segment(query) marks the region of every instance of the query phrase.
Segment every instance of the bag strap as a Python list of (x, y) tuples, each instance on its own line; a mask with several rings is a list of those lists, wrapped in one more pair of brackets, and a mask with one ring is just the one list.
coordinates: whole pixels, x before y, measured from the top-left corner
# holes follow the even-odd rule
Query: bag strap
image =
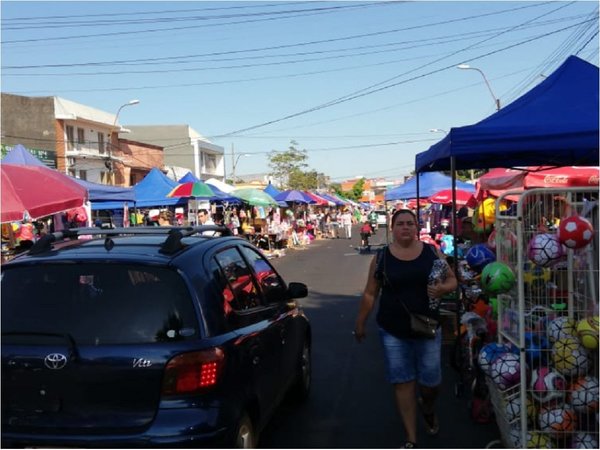
[[(387, 256), (387, 251), (388, 246), (386, 245), (380, 252), (377, 256), (377, 270), (381, 270), (382, 278), (383, 282), (387, 284), (388, 286), (392, 286), (387, 276), (386, 266)], [(400, 298), (397, 298), (402, 306), (410, 316), (411, 312), (406, 305), (404, 301)]]

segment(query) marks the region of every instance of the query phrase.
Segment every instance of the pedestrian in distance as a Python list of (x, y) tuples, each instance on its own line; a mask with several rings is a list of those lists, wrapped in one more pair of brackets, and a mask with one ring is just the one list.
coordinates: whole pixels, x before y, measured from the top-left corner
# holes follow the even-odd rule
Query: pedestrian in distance
[(441, 334), (438, 329), (434, 338), (419, 338), (412, 335), (410, 317), (407, 311), (439, 320), (439, 299), (457, 288), (457, 279), (450, 268), (444, 262), (446, 277), (431, 284), (430, 277), (435, 261), (444, 257), (431, 246), (417, 239), (417, 217), (411, 210), (398, 210), (393, 214), (391, 222), (392, 242), (377, 253), (372, 259), (353, 334), (359, 343), (366, 337), (366, 321), (378, 298), (379, 302), (376, 320), (383, 346), (388, 381), (393, 385), (395, 401), (404, 427), (406, 440), (403, 448), (415, 448), (417, 444), (417, 414), (419, 407), (424, 420), (426, 432), (432, 435), (439, 433), (439, 423), (435, 408), (435, 403), (442, 377), (441, 360)]
[(372, 229), (368, 221), (368, 220), (365, 219), (362, 224), (360, 231), (361, 241), (361, 245), (366, 248), (369, 247), (369, 239), (371, 235)]
[[(205, 209), (200, 209), (198, 212), (198, 225), (215, 225), (215, 223), (211, 218), (207, 210)], [(201, 233), (204, 235), (210, 236), (214, 236), (216, 232), (212, 231), (205, 231)]]
[(347, 239), (351, 239), (352, 221), (352, 215), (349, 209), (346, 209), (340, 217), (341, 225), (343, 227), (345, 236)]

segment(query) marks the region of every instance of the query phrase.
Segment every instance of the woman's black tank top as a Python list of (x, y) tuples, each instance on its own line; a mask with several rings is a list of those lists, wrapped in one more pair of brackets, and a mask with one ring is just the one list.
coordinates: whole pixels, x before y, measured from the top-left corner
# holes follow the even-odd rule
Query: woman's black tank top
[(410, 323), (408, 315), (400, 302), (400, 298), (409, 310), (415, 313), (424, 314), (435, 319), (439, 320), (439, 310), (429, 310), (429, 301), (427, 293), (428, 278), (434, 261), (439, 258), (434, 248), (428, 244), (423, 243), (423, 249), (418, 257), (410, 261), (400, 260), (393, 256), (388, 247), (383, 250), (384, 254), (381, 263), (381, 269), (385, 274), (381, 281), (382, 286), (378, 312), (376, 318), (377, 324), (387, 332), (399, 338), (410, 338)]

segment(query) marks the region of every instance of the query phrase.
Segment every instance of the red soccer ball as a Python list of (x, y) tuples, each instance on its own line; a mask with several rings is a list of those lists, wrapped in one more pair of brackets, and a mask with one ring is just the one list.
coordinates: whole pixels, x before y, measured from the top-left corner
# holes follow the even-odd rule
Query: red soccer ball
[(578, 215), (575, 215), (561, 220), (557, 234), (560, 242), (567, 247), (573, 249), (578, 249), (586, 246), (592, 240), (594, 233), (591, 223), (587, 220)]

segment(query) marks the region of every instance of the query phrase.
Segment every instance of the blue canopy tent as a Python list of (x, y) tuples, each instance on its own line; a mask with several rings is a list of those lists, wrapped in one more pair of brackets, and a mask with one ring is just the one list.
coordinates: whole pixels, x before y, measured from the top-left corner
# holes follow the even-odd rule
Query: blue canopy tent
[(192, 172), (188, 171), (184, 176), (179, 179), (178, 183), (194, 182), (198, 182), (201, 181), (200, 179), (195, 176)]
[(263, 190), (264, 192), (268, 194), (272, 197), (275, 198), (280, 192), (282, 192), (277, 189), (269, 182), (269, 183)]
[(106, 185), (73, 178), (76, 182), (87, 189), (89, 194), (89, 198), (92, 210), (115, 209), (119, 209), (124, 207), (124, 202), (129, 202), (131, 207), (136, 200), (135, 192), (133, 188)]
[(321, 197), (328, 201), (333, 202), (336, 206), (340, 206), (345, 205), (345, 203), (339, 199), (328, 194), (317, 194)]
[(45, 164), (33, 155), (21, 144), (16, 144), (13, 148), (2, 160), (3, 163), (36, 166), (45, 166)]
[[(476, 124), (451, 129), (447, 136), (424, 152), (417, 154), (415, 167), (417, 172), (463, 169), (543, 165), (597, 165), (599, 157), (599, 68), (575, 56), (570, 56), (559, 68), (538, 85), (507, 106)], [(454, 157), (454, 168), (450, 162)]]
[(150, 172), (138, 183), (133, 187), (136, 198), (136, 207), (170, 206), (175, 205), (185, 205), (188, 198), (180, 197), (167, 198), (166, 196), (178, 183), (164, 175), (158, 168), (152, 168)]
[[(431, 196), (442, 190), (448, 189), (452, 189), (452, 177), (443, 174), (438, 172), (427, 172), (418, 174), (420, 191), (417, 193), (417, 177), (415, 176), (405, 183), (387, 191), (384, 196), (385, 201), (402, 200), (414, 199), (418, 196), (422, 198), (426, 198)], [(476, 189), (474, 185), (456, 180), (456, 188), (474, 193)]]
[(300, 203), (313, 204), (317, 202), (302, 192), (297, 190), (287, 190), (280, 193), (273, 197), (276, 201), (280, 202), (282, 201), (288, 203)]

